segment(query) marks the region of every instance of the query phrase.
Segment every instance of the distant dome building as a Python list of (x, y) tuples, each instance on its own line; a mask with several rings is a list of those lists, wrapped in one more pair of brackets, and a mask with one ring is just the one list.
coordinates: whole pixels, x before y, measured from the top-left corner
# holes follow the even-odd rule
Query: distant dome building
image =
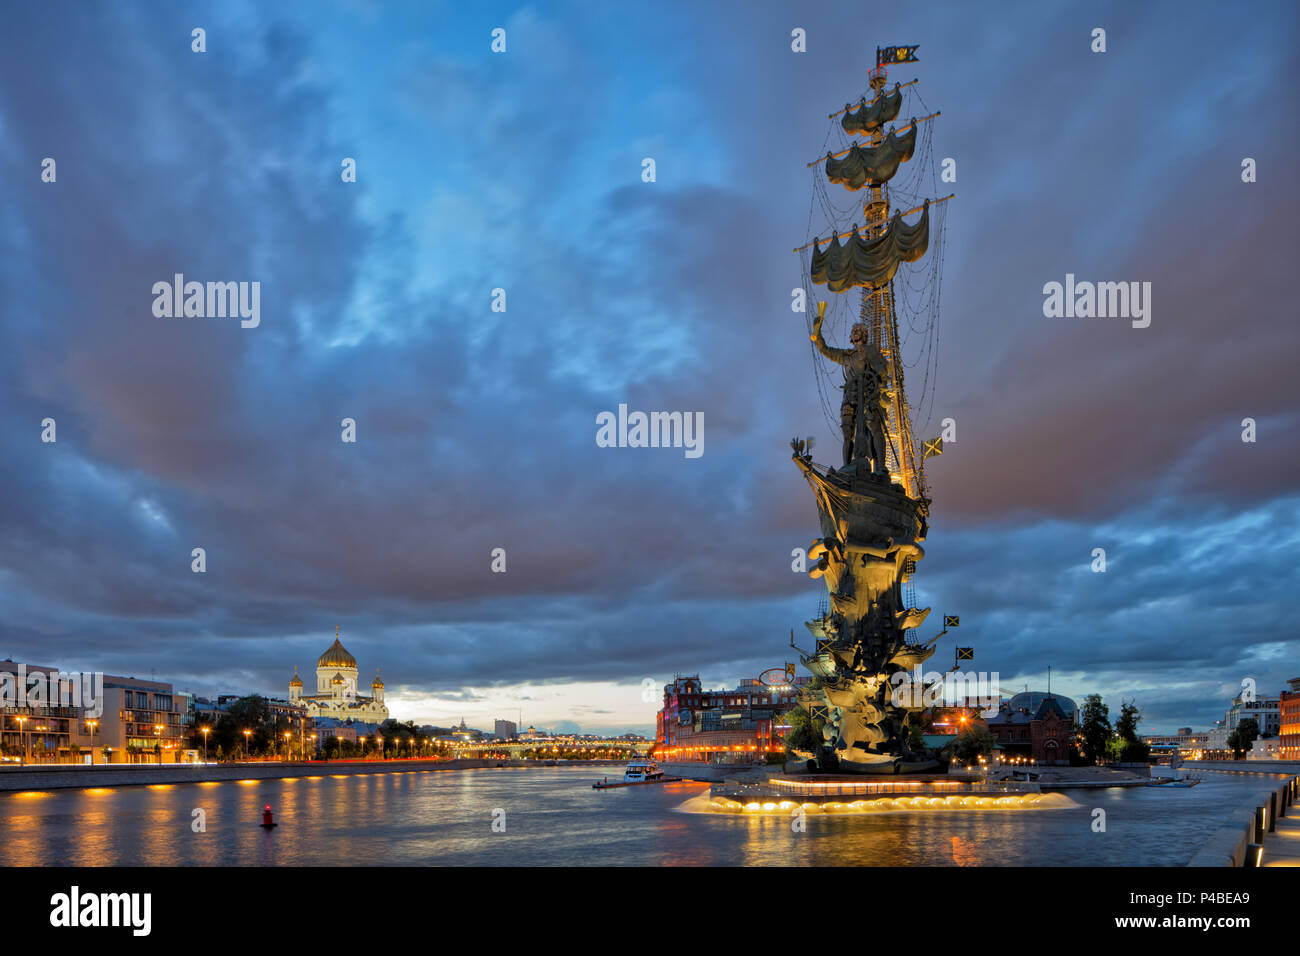
[(1077, 706), (1073, 700), (1060, 694), (1042, 692), (1026, 691), (1013, 696), (1004, 704), (1004, 709), (1012, 713), (1023, 712), (1028, 714), (1030, 718), (1037, 717), (1044, 701), (1050, 698), (1059, 706), (1066, 717), (1074, 721), (1078, 712)]
[(303, 695), (303, 683), (295, 667), (294, 674), (289, 683), (290, 702), (306, 706), (309, 717), (378, 724), (390, 717), (384, 701), (384, 685), (377, 675), (371, 685), (372, 695), (368, 696), (357, 694), (358, 670), (356, 658), (342, 646), (337, 627), (335, 640), (318, 659), (316, 669), (316, 694)]

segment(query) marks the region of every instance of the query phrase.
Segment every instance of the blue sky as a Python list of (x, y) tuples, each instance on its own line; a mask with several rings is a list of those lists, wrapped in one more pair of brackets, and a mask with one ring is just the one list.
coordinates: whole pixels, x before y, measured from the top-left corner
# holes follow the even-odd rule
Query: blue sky
[[(191, 5), (105, 3), (9, 11), (0, 54), (0, 449), (0, 657), (161, 677), (198, 692), (283, 691), (293, 665), (310, 667), (338, 625), (363, 669), (379, 666), (398, 716), (488, 724), (493, 716), (620, 730), (654, 725), (641, 683), (699, 671), (708, 684), (730, 683), (786, 660), (786, 636), (815, 614), (821, 584), (790, 572), (790, 551), (817, 535), (814, 502), (787, 456), (790, 435), (815, 434), (823, 451), (836, 445), (819, 404), (803, 318), (790, 312), (816, 168), (831, 111), (860, 96), (876, 45), (920, 43), (920, 64), (902, 70), (933, 111), (933, 154), (957, 159), (956, 200), (949, 204), (933, 421), (955, 417), (959, 439), (930, 469), (935, 513), (917, 588), (922, 603), (962, 617), (961, 639), (1008, 689), (1052, 687), (1139, 701), (1151, 729), (1209, 725), (1247, 677), (1273, 693), (1300, 671), (1292, 602), (1300, 564), (1300, 482), (1292, 270), (1297, 242), (1295, 5), (1143, 4), (932, 4), (879, 14), (855, 4), (541, 5), (316, 3)], [(1065, 277), (1152, 282), (1153, 325), (1043, 318), (1042, 285)], [(197, 280), (261, 281), (262, 324), (153, 317), (151, 285), (178, 272)], [(619, 407), (704, 412), (706, 454), (595, 447), (596, 414)], [(341, 418), (358, 421), (358, 443), (339, 442)], [(207, 573), (190, 572), (190, 548), (207, 549)], [(39, 442), (44, 417), (58, 421), (58, 443)], [(1107, 53), (1089, 51), (1092, 28), (1107, 29)], [(358, 182), (340, 182), (342, 158), (357, 159)], [(1245, 416), (1258, 420), (1258, 442), (1239, 441)], [(207, 53), (190, 52), (193, 27), (207, 29)], [(57, 159), (57, 183), (39, 181), (44, 157)], [(1107, 548), (1107, 573), (1089, 570), (1094, 547)], [(507, 573), (488, 570), (495, 547), (507, 549)], [(1258, 161), (1258, 182), (1240, 182), (1245, 156)], [(507, 53), (490, 52), (493, 28), (507, 30)], [(793, 28), (807, 30), (807, 53), (790, 51)], [(657, 182), (641, 182), (642, 158), (655, 158)], [(489, 308), (496, 287), (508, 290), (505, 314)]]

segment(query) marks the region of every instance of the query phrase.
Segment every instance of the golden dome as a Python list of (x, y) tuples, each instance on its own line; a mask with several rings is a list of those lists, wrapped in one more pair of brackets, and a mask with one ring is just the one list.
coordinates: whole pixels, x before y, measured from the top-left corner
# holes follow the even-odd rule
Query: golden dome
[(290, 687), (301, 687), (303, 684), (297, 672), (297, 669), (295, 665), (293, 677), (290, 682)]
[(385, 685), (378, 675), (378, 671), (376, 671), (376, 675), (374, 679), (371, 684), (372, 688), (384, 688)]
[(338, 636), (336, 626), (336, 637), (334, 642), (320, 657), (317, 664), (317, 668), (334, 667), (345, 667), (354, 669), (358, 666), (356, 660), (342, 645)]

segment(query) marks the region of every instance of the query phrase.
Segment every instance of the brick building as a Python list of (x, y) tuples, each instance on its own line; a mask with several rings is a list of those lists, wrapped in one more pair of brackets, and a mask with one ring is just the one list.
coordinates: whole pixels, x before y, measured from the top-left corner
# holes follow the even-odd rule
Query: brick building
[(769, 687), (754, 679), (742, 680), (737, 689), (705, 691), (698, 676), (677, 678), (664, 688), (663, 707), (657, 715), (655, 753), (660, 759), (699, 760), (762, 758), (765, 754), (784, 750), (776, 720), (797, 704), (797, 688), (809, 681), (809, 677), (799, 677), (786, 687)]
[(1291, 691), (1283, 691), (1280, 695), (1279, 709), (1280, 713), (1279, 731), (1280, 755), (1281, 759), (1300, 759), (1300, 676), (1287, 681)]
[(1025, 758), (1041, 764), (1066, 764), (1076, 726), (1077, 708), (1073, 700), (1063, 696), (1033, 692), (1026, 692), (1016, 695), (999, 707), (998, 715), (985, 721), (988, 728), (995, 736), (1004, 756)]

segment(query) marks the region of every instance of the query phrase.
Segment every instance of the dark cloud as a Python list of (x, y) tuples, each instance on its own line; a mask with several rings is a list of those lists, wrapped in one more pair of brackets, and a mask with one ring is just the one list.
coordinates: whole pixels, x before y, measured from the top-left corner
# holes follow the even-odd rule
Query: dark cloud
[[(74, 18), (53, 10), (16, 10), (0, 47), (0, 174), (12, 189), (0, 217), (0, 588), (6, 607), (1, 654), (123, 671), (150, 669), (196, 688), (276, 687), (342, 623), (357, 655), (395, 675), (388, 688), (449, 695), (498, 682), (661, 680), (681, 670), (734, 680), (788, 657), (785, 635), (815, 613), (819, 586), (790, 571), (790, 552), (817, 534), (812, 497), (788, 460), (787, 439), (813, 432), (826, 459), (837, 445), (819, 405), (804, 322), (788, 308), (809, 228), (807, 162), (826, 138), (825, 115), (862, 91), (867, 20), (852, 4), (816, 11), (722, 6), (587, 18), (579, 8), (513, 14), (509, 55), (491, 60), (474, 21), (422, 33), (404, 28), (405, 14), (333, 12), (329, 23), (298, 10), (213, 19), (206, 56), (188, 52), (189, 22), (169, 12), (114, 3)], [(870, 41), (921, 43), (923, 105), (942, 109), (935, 154), (958, 159), (957, 200), (948, 208), (942, 319), (931, 423), (956, 418), (959, 438), (931, 468), (936, 519), (918, 584), (927, 603), (960, 612), (983, 667), (1038, 685), (1050, 664), (1066, 691), (1136, 695), (1154, 721), (1207, 723), (1246, 675), (1270, 689), (1299, 668), (1285, 596), (1295, 591), (1299, 420), (1292, 367), (1300, 336), (1287, 304), (1296, 239), (1295, 118), (1278, 99), (1297, 79), (1295, 10), (1266, 4), (1227, 31), (1214, 7), (1019, 11), (1014, 29), (982, 7), (956, 5)], [(198, 280), (261, 280), (262, 327), (243, 331), (231, 320), (153, 318), (151, 284), (179, 272)], [(1065, 276), (1152, 282), (1153, 324), (1043, 318), (1041, 287)], [(628, 407), (704, 412), (705, 456), (596, 448), (596, 414)], [(338, 182), (339, 158), (357, 156), (364, 174), (354, 188)], [(40, 184), (35, 173), (44, 155), (59, 160), (58, 185)], [(788, 53), (791, 25), (808, 29), (810, 53)], [(1110, 52), (1089, 54), (1087, 36), (1106, 24)], [(43, 417), (58, 419), (58, 445), (37, 441)], [(1243, 155), (1259, 160), (1260, 182), (1239, 182)], [(208, 573), (189, 573), (190, 548), (207, 549)], [(1107, 574), (1087, 570), (1093, 547), (1108, 549)], [(494, 547), (508, 549), (508, 573), (488, 572)], [(356, 446), (338, 441), (343, 417), (358, 421)], [(1239, 441), (1241, 418), (1258, 420), (1259, 442)], [(508, 289), (507, 313), (487, 309), (494, 287)], [(645, 155), (657, 158), (658, 182), (639, 181)]]

